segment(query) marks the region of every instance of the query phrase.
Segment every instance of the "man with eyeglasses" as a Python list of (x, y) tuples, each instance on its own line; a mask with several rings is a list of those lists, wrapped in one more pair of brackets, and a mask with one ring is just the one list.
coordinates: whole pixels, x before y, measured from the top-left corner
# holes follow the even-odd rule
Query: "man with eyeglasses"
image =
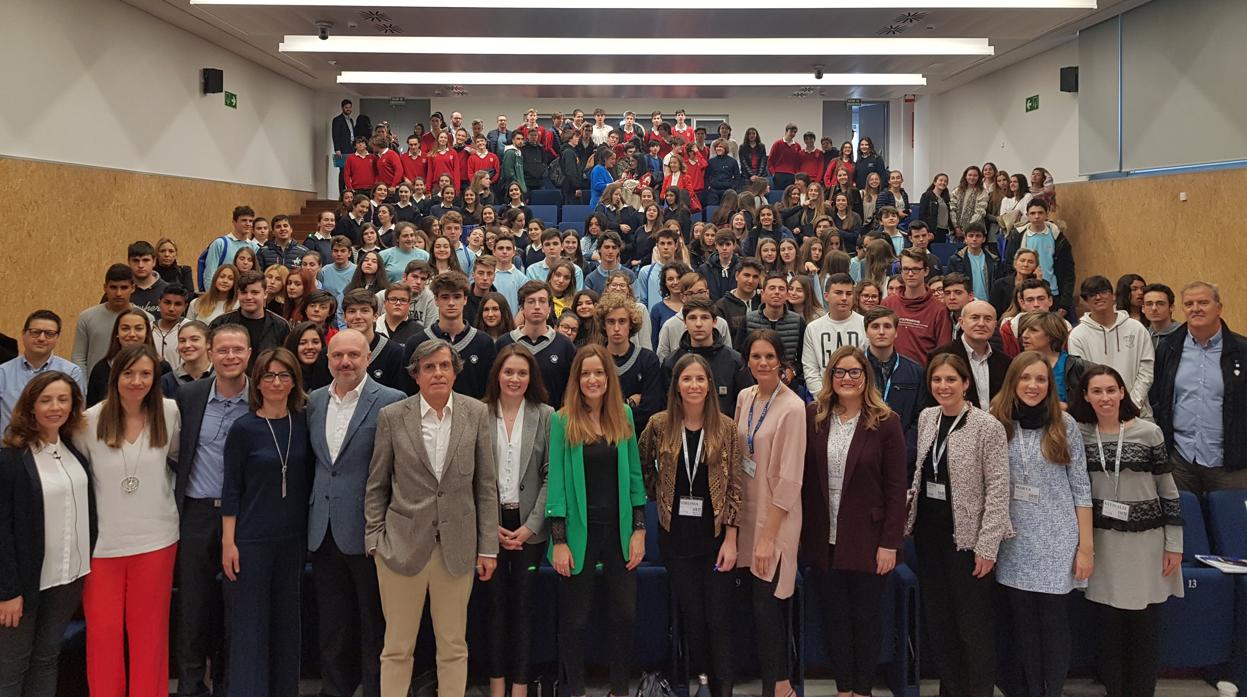
[(374, 329), (376, 334), (397, 342), (404, 345), (417, 333), (422, 331), (423, 327), (419, 322), (410, 318), (411, 290), (405, 283), (391, 283), (384, 292), (383, 305), (383, 315), (376, 320)]
[(927, 287), (926, 282), (929, 272), (928, 261), (924, 252), (906, 249), (900, 253), (900, 265), (903, 287), (902, 292), (888, 295), (881, 304), (893, 310), (898, 316), (898, 334), (896, 342), (896, 349), (925, 368), (929, 354), (937, 347), (948, 343), (951, 339), (951, 324), (945, 307)]
[(347, 327), (361, 333), (367, 341), (372, 356), (366, 370), (372, 378), (381, 384), (394, 389), (401, 389), (401, 385), (405, 384), (404, 371), (404, 345), (376, 332), (377, 316), (377, 307), (374, 295), (366, 289), (357, 288), (347, 293), (343, 299), (343, 318)]
[(932, 351), (931, 357), (943, 353), (957, 355), (969, 366), (971, 374), (967, 400), (979, 408), (986, 410), (995, 396), (1003, 386), (1006, 374), (1011, 363), (1011, 358), (1001, 351), (993, 351), (990, 341), (996, 330), (997, 321), (995, 308), (985, 301), (973, 300), (961, 307), (959, 320), (961, 332), (960, 337)]
[(1117, 309), (1114, 287), (1107, 277), (1096, 275), (1083, 280), (1079, 293), (1090, 309), (1070, 332), (1068, 343), (1068, 353), (1091, 362), (1110, 366), (1117, 370), (1128, 389), (1131, 398), (1140, 409), (1140, 414), (1144, 419), (1151, 416), (1148, 394), (1153, 381), (1155, 352), (1151, 336), (1142, 323), (1130, 317), (1127, 311)]
[(31, 313), (24, 322), (21, 338), (21, 355), (0, 365), (0, 435), (6, 430), (14, 407), (26, 385), (38, 374), (49, 370), (62, 372), (70, 376), (85, 394), (86, 386), (83, 372), (77, 365), (54, 354), (61, 328), (61, 318), (50, 310), (43, 309)]
[(223, 693), (222, 674), (223, 601), (217, 576), (221, 573), (222, 547), (221, 499), (224, 476), (224, 444), (233, 421), (248, 413), (248, 381), (246, 373), (252, 354), (248, 330), (235, 322), (212, 327), (208, 336), (208, 353), (213, 366), (212, 375), (180, 386), (176, 396), (181, 423), (174, 495), (180, 516), (180, 536), (177, 569), (178, 604), (177, 655), (180, 696), (209, 695), (205, 680), (210, 658), (218, 694)]

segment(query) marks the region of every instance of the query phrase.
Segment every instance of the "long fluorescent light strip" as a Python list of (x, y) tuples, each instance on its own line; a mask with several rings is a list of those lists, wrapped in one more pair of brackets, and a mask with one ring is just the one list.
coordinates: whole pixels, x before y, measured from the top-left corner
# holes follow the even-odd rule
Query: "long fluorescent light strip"
[(339, 84), (486, 85), (513, 86), (669, 86), (673, 85), (712, 86), (924, 86), (927, 80), (920, 73), (843, 73), (825, 74), (822, 80), (815, 80), (810, 73), (684, 73), (635, 74), (621, 73), (483, 73), (434, 72), (345, 71), (336, 78)]
[[(613, 7), (592, 8), (598, 12), (617, 10), (655, 9), (672, 11), (701, 10), (717, 11), (734, 9), (747, 10), (797, 9), (825, 10), (868, 9), (902, 9), (906, 10), (961, 9), (1008, 10), (1029, 9), (1097, 9), (1097, 0), (772, 0), (761, 7), (754, 0), (685, 0), (674, 4), (668, 0), (637, 0)], [(522, 0), (337, 0), (190, 0), (192, 5), (227, 5), (366, 8), (413, 8), (464, 9), (469, 8), (559, 10), (578, 9)]]
[[(595, 55), (601, 51), (603, 40), (596, 38), (572, 37), (489, 37), (485, 38), (430, 36), (332, 36), (325, 41), (314, 35), (286, 35), (279, 48), (283, 52), (453, 55), (467, 53), (498, 55)], [(986, 38), (804, 38), (799, 40), (803, 54), (815, 56), (852, 55), (994, 55), (994, 50)], [(665, 37), (628, 39), (629, 52), (636, 55), (740, 56), (788, 56), (793, 54), (793, 38), (682, 38)]]

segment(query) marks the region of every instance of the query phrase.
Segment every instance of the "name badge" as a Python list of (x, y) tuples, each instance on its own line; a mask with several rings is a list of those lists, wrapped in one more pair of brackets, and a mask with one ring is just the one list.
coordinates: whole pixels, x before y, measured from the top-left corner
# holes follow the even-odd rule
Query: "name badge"
[(704, 499), (693, 497), (681, 497), (679, 500), (678, 511), (678, 515), (682, 517), (688, 517), (699, 518), (703, 515)]
[(724, 396), (728, 394), (728, 389), (726, 385), (720, 385), (717, 389), (719, 395)]
[(1102, 512), (1105, 517), (1116, 520), (1125, 521), (1129, 521), (1129, 512), (1130, 506), (1116, 501), (1106, 500), (1102, 502)]
[(1038, 487), (1018, 483), (1013, 485), (1013, 494), (1012, 499), (1030, 503), (1038, 503), (1040, 499), (1040, 493)]
[(947, 500), (947, 489), (945, 484), (941, 483), (928, 481), (926, 484), (926, 496), (931, 499), (944, 501)]
[(742, 464), (745, 474), (750, 477), (755, 477), (757, 466), (756, 462), (751, 458), (747, 456), (743, 458)]
[(829, 474), (829, 490), (838, 491), (842, 490), (843, 480), (843, 474)]

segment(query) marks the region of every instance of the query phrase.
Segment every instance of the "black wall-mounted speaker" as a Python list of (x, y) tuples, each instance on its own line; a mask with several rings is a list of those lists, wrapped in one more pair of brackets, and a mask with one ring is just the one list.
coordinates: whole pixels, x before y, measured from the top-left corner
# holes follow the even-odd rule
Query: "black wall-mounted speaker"
[(202, 90), (203, 94), (214, 94), (223, 92), (223, 73), (222, 69), (208, 68), (202, 69)]
[(1076, 65), (1069, 67), (1064, 67), (1060, 69), (1060, 91), (1070, 93), (1077, 93), (1079, 90), (1079, 69)]

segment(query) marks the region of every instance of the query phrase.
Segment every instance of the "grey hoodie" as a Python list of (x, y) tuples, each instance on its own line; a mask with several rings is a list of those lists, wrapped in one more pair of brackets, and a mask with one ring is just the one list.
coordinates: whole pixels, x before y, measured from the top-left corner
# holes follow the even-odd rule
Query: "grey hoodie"
[(1083, 315), (1079, 323), (1070, 333), (1068, 344), (1069, 353), (1094, 363), (1108, 365), (1117, 370), (1125, 383), (1132, 398), (1144, 417), (1150, 417), (1148, 394), (1154, 375), (1154, 347), (1150, 333), (1139, 321), (1132, 319), (1126, 311), (1117, 309), (1113, 324), (1105, 327), (1096, 322), (1089, 312)]

